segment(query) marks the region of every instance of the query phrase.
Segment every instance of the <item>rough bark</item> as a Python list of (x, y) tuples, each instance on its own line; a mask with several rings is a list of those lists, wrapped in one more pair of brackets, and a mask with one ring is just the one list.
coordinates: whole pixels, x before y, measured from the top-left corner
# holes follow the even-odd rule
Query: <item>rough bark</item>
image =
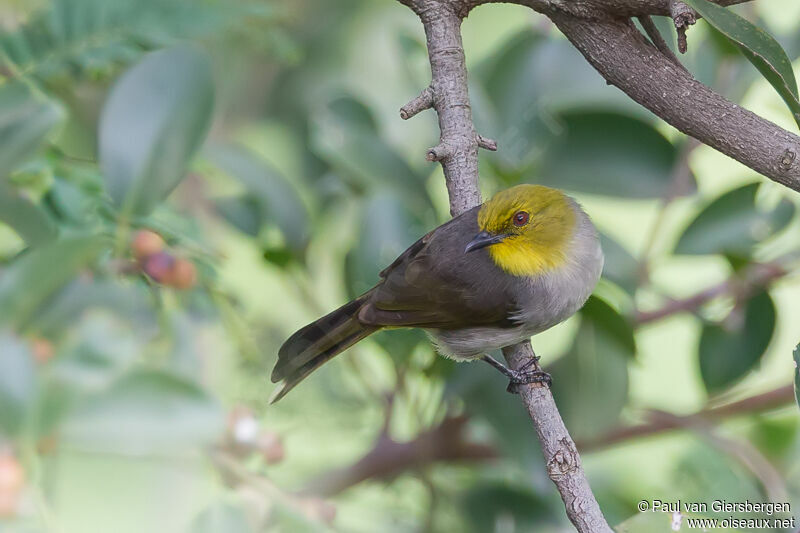
[[(578, 18), (595, 19), (611, 16), (618, 17), (635, 17), (651, 15), (671, 16), (673, 8), (676, 4), (683, 4), (678, 0), (509, 0), (509, 3), (515, 3), (528, 6), (543, 13), (552, 12), (561, 12)], [(727, 6), (744, 3), (751, 0), (711, 0), (720, 5)], [(491, 3), (503, 3), (497, 0), (474, 1), (456, 2), (462, 4), (477, 5)]]
[(436, 1), (417, 2), (414, 10), (419, 15), (425, 30), (432, 74), (431, 86), (401, 110), (401, 117), (409, 116), (408, 109), (417, 110), (419, 99), (430, 100), (438, 115), (440, 131), (440, 143), (427, 151), (427, 160), (440, 161), (443, 167), (450, 201), (451, 215), (456, 216), (481, 202), (477, 179), (478, 159), (478, 136), (474, 128), (467, 86), (467, 73), (460, 29), (462, 18), (449, 4), (442, 4)]
[[(582, 467), (579, 453), (560, 415), (551, 391), (540, 384), (529, 384), (518, 387), (518, 392), (529, 413), (541, 445), (548, 475), (560, 493), (568, 517), (579, 532), (608, 532), (612, 531), (605, 519), (593, 494)], [(503, 354), (511, 367), (517, 369), (525, 365), (535, 356), (529, 341), (503, 349)]]

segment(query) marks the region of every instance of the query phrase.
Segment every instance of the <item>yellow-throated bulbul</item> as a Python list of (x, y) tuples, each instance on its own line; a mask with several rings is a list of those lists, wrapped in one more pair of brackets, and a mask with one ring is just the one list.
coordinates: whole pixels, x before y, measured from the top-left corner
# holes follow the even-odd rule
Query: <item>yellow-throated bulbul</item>
[(519, 185), (498, 193), (485, 203), (467, 211), (428, 233), (412, 245), (381, 273), (379, 283), (361, 296), (294, 333), (280, 348), (278, 361), (272, 373), (272, 382), (283, 380), (282, 386), (273, 396), (273, 402), (281, 398), (319, 366), (355, 343), (383, 328), (413, 327), (425, 329), (442, 355), (458, 360), (485, 359), (507, 375), (513, 383), (541, 381), (543, 372), (514, 372), (488, 356), (486, 352), (520, 342), (561, 322), (576, 312), (589, 297), (601, 273), (603, 257), (596, 230), (589, 218), (574, 200), (558, 190), (536, 185)]

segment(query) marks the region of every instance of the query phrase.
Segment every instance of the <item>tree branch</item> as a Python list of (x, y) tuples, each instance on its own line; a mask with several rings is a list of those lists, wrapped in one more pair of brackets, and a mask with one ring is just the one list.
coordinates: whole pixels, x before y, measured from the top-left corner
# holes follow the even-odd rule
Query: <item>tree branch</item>
[[(751, 266), (741, 275), (733, 277), (719, 284), (703, 290), (685, 299), (671, 301), (662, 307), (652, 311), (640, 311), (636, 313), (634, 319), (637, 326), (645, 325), (682, 312), (695, 312), (703, 305), (715, 298), (728, 294), (734, 294), (738, 296), (748, 296), (758, 289), (762, 288), (783, 277), (789, 272), (779, 260), (771, 263), (755, 264)], [(789, 258), (796, 254), (789, 254)]]
[(784, 406), (794, 401), (794, 393), (792, 384), (774, 390), (717, 407), (710, 407), (693, 414), (680, 416), (653, 410), (648, 412), (648, 422), (636, 425), (617, 427), (599, 436), (578, 442), (578, 448), (583, 451), (593, 451), (635, 438), (655, 435), (674, 430), (687, 428), (700, 421), (708, 422), (730, 417), (756, 413), (770, 410)]
[[(398, 443), (385, 437), (385, 429), (371, 450), (353, 464), (322, 475), (308, 484), (301, 493), (333, 496), (363, 481), (391, 477), (411, 469), (422, 469), (435, 462), (471, 461), (478, 462), (498, 458), (496, 450), (489, 445), (465, 442), (463, 429), (467, 422), (465, 417), (451, 417), (444, 420), (441, 424), (406, 443)], [(717, 407), (709, 407), (690, 415), (678, 415), (650, 409), (646, 414), (648, 422), (636, 425), (616, 427), (597, 437), (580, 441), (575, 445), (583, 452), (591, 452), (639, 438), (661, 434), (675, 430), (691, 429), (701, 422), (706, 425), (728, 418), (753, 414), (784, 407), (794, 401), (793, 385), (789, 385)]]
[(619, 19), (588, 20), (554, 12), (547, 14), (558, 27), (608, 82), (618, 87), (636, 101), (682, 132), (692, 136), (773, 180), (800, 192), (800, 137), (789, 132), (726, 99), (698, 81), (663, 55), (653, 53), (653, 48), (629, 20)]
[[(583, 470), (580, 457), (575, 444), (563, 422), (550, 389), (539, 384), (527, 384), (518, 388), (518, 392), (529, 413), (541, 445), (548, 475), (556, 486), (564, 502), (568, 517), (579, 532), (612, 532), (606, 521), (592, 492)], [(515, 369), (520, 369), (535, 357), (530, 343), (526, 341), (517, 345), (504, 348), (503, 353), (510, 366)], [(533, 370), (539, 370), (538, 362)]]
[[(672, 16), (674, 5), (680, 0), (510, 0), (514, 3), (525, 5), (543, 13), (554, 12), (560, 12), (574, 17), (592, 20), (594, 19), (611, 17), (622, 18), (637, 17), (651, 15)], [(711, 0), (722, 6), (729, 6), (748, 2), (752, 0)], [(453, 3), (474, 5), (490, 3), (499, 3), (498, 0), (464, 1), (457, 0)]]
[(669, 47), (650, 16), (643, 16), (637, 18), (653, 44), (658, 50), (674, 63), (682, 69), (686, 69), (685, 68)]
[(354, 464), (329, 472), (308, 483), (301, 493), (330, 497), (368, 479), (390, 478), (409, 470), (419, 469), (436, 462), (483, 461), (497, 458), (497, 452), (489, 445), (465, 441), (463, 433), (467, 422), (466, 416), (447, 417), (442, 423), (407, 442), (398, 442), (390, 438), (385, 432), (381, 433), (372, 449)]
[[(478, 146), (494, 148), (496, 143), (488, 143), (477, 135), (472, 119), (467, 82), (467, 73), (460, 30), (461, 22), (471, 8), (481, 2), (446, 0), (401, 0), (419, 16), (425, 31), (432, 75), (433, 106), (439, 116), (440, 144), (428, 152), (428, 158), (440, 161), (443, 167), (450, 201), (451, 215), (456, 216), (481, 203), (478, 181)], [(568, 517), (580, 532), (611, 532), (587, 481), (575, 446), (564, 425), (549, 389), (531, 384), (519, 388), (519, 393), (528, 410), (540, 440), (549, 476), (558, 489), (565, 504)], [(528, 341), (502, 350), (512, 368), (518, 368), (533, 360), (534, 355)]]
[(776, 503), (786, 501), (787, 497), (787, 487), (780, 474), (768, 459), (761, 453), (759, 449), (750, 442), (737, 440), (720, 435), (706, 424), (700, 423), (690, 428), (710, 444), (737, 461), (753, 475), (761, 484), (769, 500)]
[[(449, 195), (451, 215), (456, 216), (481, 203), (478, 181), (478, 146), (494, 149), (497, 144), (477, 136), (472, 119), (467, 82), (467, 73), (460, 30), (461, 22), (471, 8), (481, 2), (445, 0), (401, 0), (419, 15), (426, 34), (432, 77), (433, 107), (438, 114), (440, 130), (440, 145), (428, 151), (427, 158), (441, 161)], [(530, 415), (540, 440), (548, 473), (562, 497), (568, 516), (579, 532), (611, 532), (587, 481), (575, 446), (564, 425), (549, 389), (534, 384), (519, 387), (519, 393)], [(502, 350), (511, 368), (518, 368), (533, 360), (534, 356), (529, 341)]]

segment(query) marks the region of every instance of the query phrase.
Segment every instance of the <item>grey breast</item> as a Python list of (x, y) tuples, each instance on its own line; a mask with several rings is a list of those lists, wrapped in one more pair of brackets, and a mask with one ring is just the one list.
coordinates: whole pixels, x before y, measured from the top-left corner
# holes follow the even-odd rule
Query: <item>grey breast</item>
[(576, 229), (570, 242), (566, 263), (557, 269), (526, 279), (523, 301), (518, 301), (518, 306), (511, 318), (526, 325), (526, 330), (531, 334), (535, 334), (563, 321), (580, 309), (591, 294), (601, 274), (604, 260), (596, 229), (588, 216), (574, 200), (570, 198), (570, 202), (577, 215)]

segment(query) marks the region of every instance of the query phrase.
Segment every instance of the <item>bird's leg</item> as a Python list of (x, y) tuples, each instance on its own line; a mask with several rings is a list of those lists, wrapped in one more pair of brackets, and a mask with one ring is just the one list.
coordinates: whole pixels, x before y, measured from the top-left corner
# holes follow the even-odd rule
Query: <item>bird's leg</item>
[(510, 393), (517, 393), (517, 385), (531, 383), (545, 383), (549, 388), (552, 383), (551, 375), (538, 368), (539, 357), (535, 356), (524, 364), (519, 370), (514, 370), (507, 367), (489, 355), (485, 355), (481, 358), (494, 367), (509, 379), (509, 384), (506, 390)]

